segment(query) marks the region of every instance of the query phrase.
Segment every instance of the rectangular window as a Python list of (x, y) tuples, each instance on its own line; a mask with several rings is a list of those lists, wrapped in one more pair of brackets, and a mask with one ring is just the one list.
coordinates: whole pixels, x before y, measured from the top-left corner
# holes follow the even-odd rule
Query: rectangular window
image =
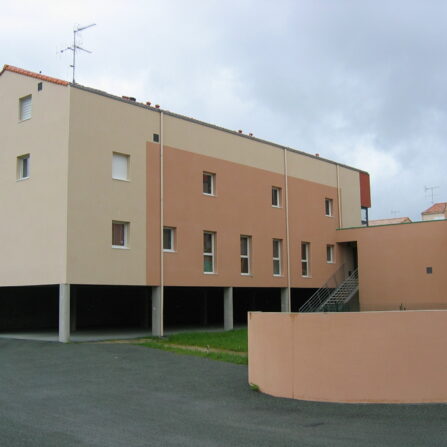
[(204, 273), (215, 273), (215, 233), (211, 232), (204, 232), (203, 237), (203, 269)]
[(30, 170), (30, 154), (26, 154), (21, 156), (17, 157), (17, 179), (20, 180), (29, 178)]
[(27, 96), (19, 99), (19, 117), (20, 121), (22, 121), (30, 119), (32, 115), (32, 95)]
[(310, 243), (304, 242), (302, 243), (301, 244), (301, 254), (302, 276), (304, 277), (309, 277), (310, 275)]
[(335, 262), (334, 251), (334, 245), (327, 245), (326, 248), (326, 253), (327, 263), (333, 263)]
[(281, 188), (277, 187), (272, 187), (272, 206), (275, 207), (281, 207)]
[(175, 228), (165, 227), (163, 230), (163, 250), (172, 252), (175, 251)]
[(273, 239), (273, 275), (276, 276), (280, 276), (281, 274), (281, 261), (282, 241), (278, 239)]
[(203, 193), (207, 195), (215, 195), (215, 174), (204, 172), (203, 173)]
[(112, 178), (120, 180), (129, 180), (129, 155), (117, 153), (114, 152), (112, 162)]
[(325, 201), (325, 215), (328, 216), (333, 216), (333, 200), (328, 198), (326, 198)]
[(251, 236), (240, 236), (240, 247), (241, 269), (241, 275), (249, 275), (251, 272), (251, 261), (250, 257), (251, 253)]
[(112, 224), (112, 247), (117, 248), (128, 248), (129, 226), (129, 222), (118, 222), (114, 221)]

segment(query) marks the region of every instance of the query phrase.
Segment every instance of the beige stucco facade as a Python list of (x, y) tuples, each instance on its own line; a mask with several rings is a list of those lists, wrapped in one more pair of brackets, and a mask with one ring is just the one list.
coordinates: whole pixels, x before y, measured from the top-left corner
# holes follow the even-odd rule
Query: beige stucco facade
[[(68, 174), (69, 118), (70, 90), (66, 87), (5, 71), (0, 77), (0, 123), (1, 129), (0, 172), (1, 208), (0, 234), (2, 234), (2, 248), (0, 252), (0, 285), (5, 286), (50, 284), (67, 282), (67, 212)], [(31, 105), (31, 118), (23, 121), (19, 120), (19, 99), (32, 94)], [(29, 164), (29, 178), (18, 181), (17, 158), (30, 153)], [(38, 82), (42, 82), (42, 91), (38, 90)]]

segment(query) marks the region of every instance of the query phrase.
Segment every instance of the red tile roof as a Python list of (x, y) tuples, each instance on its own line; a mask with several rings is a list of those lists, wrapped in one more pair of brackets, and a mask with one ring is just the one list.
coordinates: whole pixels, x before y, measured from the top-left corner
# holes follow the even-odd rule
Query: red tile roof
[(20, 74), (38, 79), (49, 82), (65, 86), (69, 85), (69, 82), (55, 78), (36, 73), (26, 70), (13, 66), (9, 65), (5, 65), (0, 73), (0, 75), (4, 73), (6, 71), (14, 72)]
[(446, 212), (447, 208), (447, 202), (444, 202), (440, 203), (436, 203), (434, 204), (429, 208), (421, 213), (422, 214), (441, 214)]
[(388, 225), (393, 224), (410, 223), (412, 222), (410, 218), (406, 217), (399, 217), (397, 218), (382, 219), (376, 220), (369, 220), (368, 224), (370, 225), (368, 226)]

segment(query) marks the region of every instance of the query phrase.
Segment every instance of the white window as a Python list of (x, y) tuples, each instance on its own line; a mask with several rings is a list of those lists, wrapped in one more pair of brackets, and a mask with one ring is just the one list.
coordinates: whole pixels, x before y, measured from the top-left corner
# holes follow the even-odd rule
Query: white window
[(310, 243), (306, 242), (302, 242), (301, 245), (301, 254), (302, 276), (304, 277), (309, 277), (310, 275)]
[(17, 157), (17, 179), (20, 180), (29, 178), (30, 172), (30, 154), (26, 154), (21, 156)]
[(282, 240), (278, 239), (273, 239), (273, 275), (276, 276), (280, 276), (281, 274), (281, 268), (282, 270), (281, 262)]
[(211, 232), (204, 232), (203, 237), (203, 269), (204, 273), (215, 273), (215, 233)]
[(327, 245), (326, 248), (326, 253), (327, 263), (333, 263), (335, 262), (334, 251), (334, 245)]
[(277, 187), (272, 187), (272, 206), (275, 207), (281, 207), (281, 188)]
[(211, 173), (203, 172), (203, 194), (215, 196), (215, 182), (216, 178), (215, 174)]
[(163, 250), (171, 252), (175, 251), (175, 228), (169, 227), (164, 227), (163, 232)]
[(333, 216), (333, 200), (328, 198), (326, 198), (325, 201), (325, 215), (328, 216)]
[(19, 99), (19, 119), (22, 121), (30, 119), (32, 115), (32, 95), (27, 96)]
[(251, 261), (250, 257), (251, 253), (251, 236), (240, 236), (240, 247), (241, 269), (241, 275), (249, 275), (251, 272)]
[(129, 222), (124, 222), (112, 221), (112, 247), (117, 248), (128, 248), (129, 232)]
[(114, 152), (112, 162), (112, 178), (120, 180), (129, 180), (129, 155), (117, 153)]

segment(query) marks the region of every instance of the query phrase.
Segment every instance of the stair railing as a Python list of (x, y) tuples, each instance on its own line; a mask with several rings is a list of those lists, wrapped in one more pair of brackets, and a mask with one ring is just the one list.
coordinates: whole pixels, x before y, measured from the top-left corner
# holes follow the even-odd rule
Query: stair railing
[(318, 310), (328, 299), (333, 291), (337, 289), (341, 283), (345, 280), (346, 276), (346, 265), (344, 264), (339, 267), (339, 268), (326, 282), (326, 283), (313, 294), (299, 309), (299, 312), (314, 312)]

